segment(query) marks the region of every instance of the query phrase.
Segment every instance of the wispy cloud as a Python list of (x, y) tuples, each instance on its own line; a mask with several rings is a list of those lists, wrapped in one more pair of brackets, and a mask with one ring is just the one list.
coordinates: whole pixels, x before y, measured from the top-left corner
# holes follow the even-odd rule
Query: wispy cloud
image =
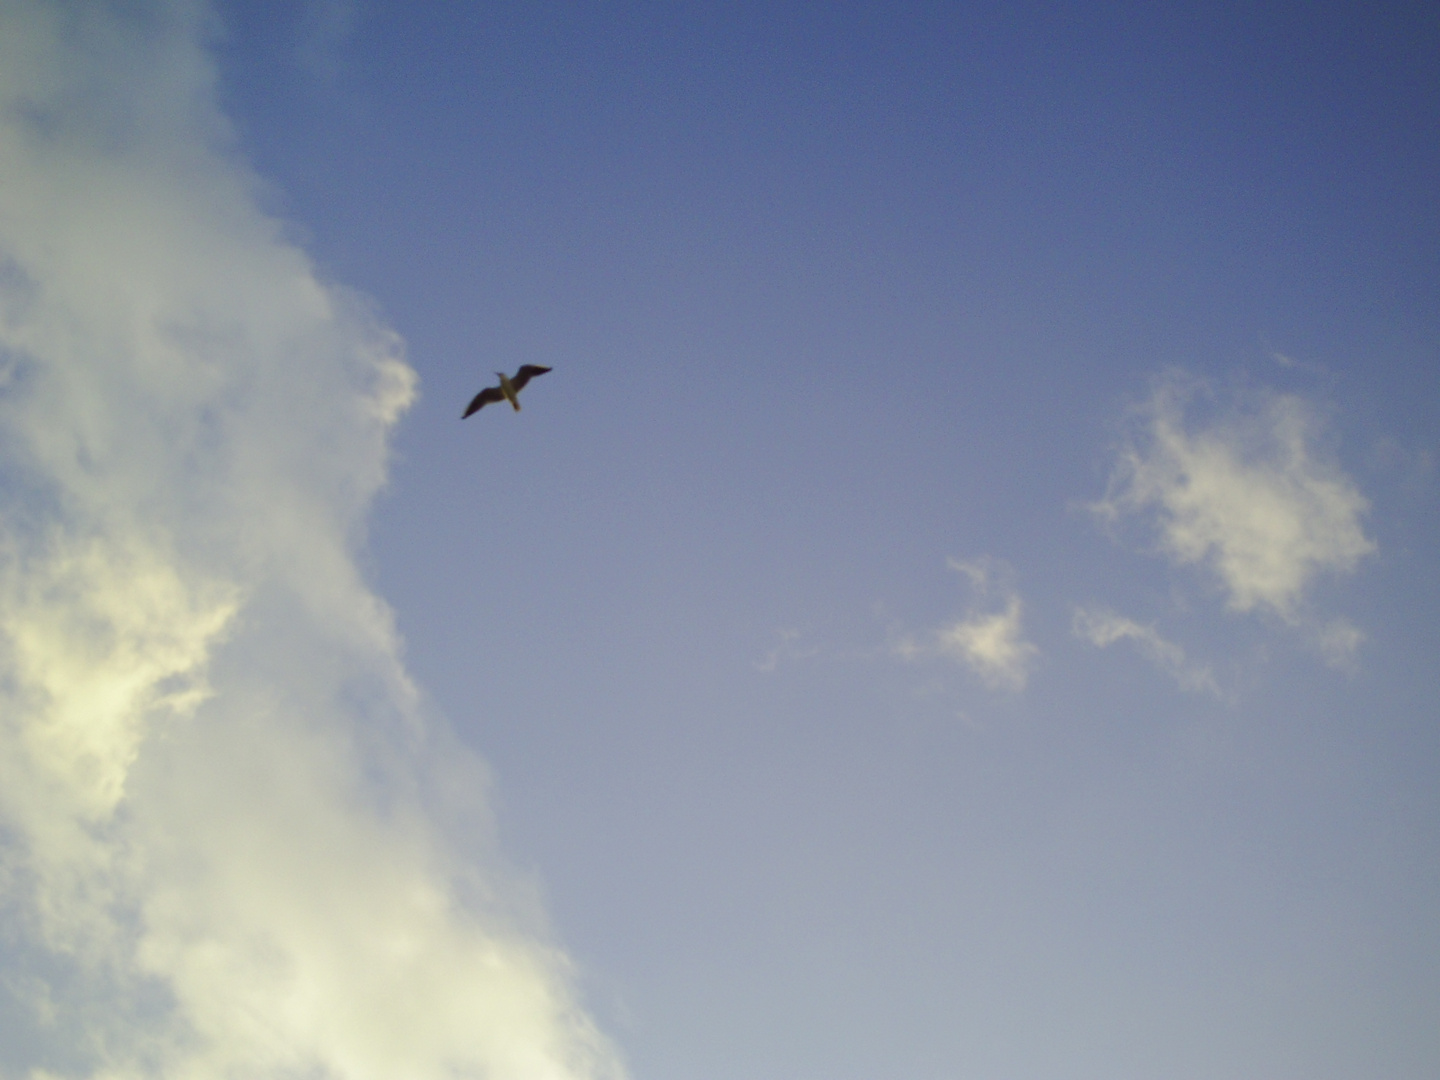
[(390, 611), (364, 584), (352, 554), (372, 496), (385, 480), (388, 432), (416, 391), (399, 342), (357, 297), (325, 282), (254, 203), (258, 182), (237, 161), (214, 101), (212, 65), (202, 46), (210, 15), (199, 3), (4, 2), (0, 7), (0, 901), (16, 934), (3, 947), (4, 1064), (36, 1078), (63, 1058), (67, 1074), (100, 1077), (323, 1076), (561, 1080), (620, 1074), (614, 1052), (576, 1004), (567, 963), (490, 842), (483, 768), (428, 714), (402, 666)]
[(1078, 637), (1099, 648), (1105, 648), (1119, 641), (1131, 640), (1143, 656), (1177, 681), (1181, 689), (1190, 692), (1205, 692), (1220, 696), (1220, 689), (1209, 666), (1190, 661), (1181, 646), (1162, 637), (1154, 626), (1142, 624), (1102, 608), (1076, 608), (1072, 622), (1072, 631)]
[(1356, 653), (1365, 639), (1365, 633), (1344, 618), (1335, 618), (1316, 628), (1313, 633), (1315, 646), (1329, 666), (1345, 671), (1354, 670)]
[(1196, 401), (1212, 404), (1205, 386), (1174, 374), (1158, 382), (1149, 400), (1138, 410), (1111, 477), (1107, 495), (1092, 508), (1108, 520), (1136, 514), (1152, 522), (1162, 551), (1178, 564), (1204, 565), (1215, 575), (1226, 594), (1227, 606), (1236, 611), (1268, 610), (1293, 623), (1306, 587), (1321, 572), (1347, 572), (1375, 548), (1360, 523), (1369, 505), (1353, 483), (1319, 448), (1320, 423), (1315, 410), (1296, 395), (1262, 394), (1200, 420)]
[(765, 673), (771, 673), (777, 670), (781, 663), (812, 658), (819, 655), (819, 648), (815, 646), (802, 646), (798, 644), (804, 635), (800, 630), (793, 628), (783, 628), (776, 631), (777, 645), (766, 653), (764, 660), (755, 662), (756, 670)]
[(1001, 561), (983, 557), (972, 561), (949, 560), (948, 566), (969, 579), (977, 600), (960, 619), (919, 638), (908, 635), (900, 637), (892, 647), (894, 654), (911, 661), (935, 657), (946, 658), (969, 667), (991, 689), (1023, 690), (1038, 649), (1024, 638), (1022, 623), (1023, 604), (1010, 579), (1009, 569)]

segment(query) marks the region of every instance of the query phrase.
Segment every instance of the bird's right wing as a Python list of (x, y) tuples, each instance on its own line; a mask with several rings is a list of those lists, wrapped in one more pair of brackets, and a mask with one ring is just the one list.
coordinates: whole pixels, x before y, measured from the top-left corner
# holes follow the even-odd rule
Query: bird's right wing
[(504, 400), (504, 395), (499, 387), (489, 387), (482, 391), (474, 397), (463, 414), (462, 419), (467, 418), (488, 404), (497, 403)]
[(526, 364), (521, 367), (512, 378), (511, 381), (517, 392), (525, 386), (532, 377), (546, 373), (553, 369), (537, 365)]

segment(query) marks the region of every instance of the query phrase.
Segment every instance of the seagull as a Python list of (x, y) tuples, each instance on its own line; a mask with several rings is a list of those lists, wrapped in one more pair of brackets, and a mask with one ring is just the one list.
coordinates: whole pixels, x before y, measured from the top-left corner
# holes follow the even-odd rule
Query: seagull
[(520, 368), (512, 378), (501, 372), (496, 373), (500, 381), (498, 386), (484, 389), (471, 401), (461, 418), (467, 418), (488, 404), (508, 400), (515, 411), (521, 411), (518, 396), (519, 391), (526, 386), (530, 378), (552, 371), (550, 367), (527, 364)]

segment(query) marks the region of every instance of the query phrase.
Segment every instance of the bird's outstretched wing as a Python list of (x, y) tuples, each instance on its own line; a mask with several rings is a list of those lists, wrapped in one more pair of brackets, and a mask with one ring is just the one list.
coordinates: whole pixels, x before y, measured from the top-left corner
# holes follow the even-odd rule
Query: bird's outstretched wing
[(488, 404), (495, 403), (505, 400), (504, 395), (499, 387), (489, 387), (482, 391), (474, 397), (463, 414), (462, 419), (467, 418)]
[(527, 364), (521, 367), (512, 378), (511, 381), (517, 392), (525, 386), (532, 377), (544, 374), (553, 370), (549, 367)]

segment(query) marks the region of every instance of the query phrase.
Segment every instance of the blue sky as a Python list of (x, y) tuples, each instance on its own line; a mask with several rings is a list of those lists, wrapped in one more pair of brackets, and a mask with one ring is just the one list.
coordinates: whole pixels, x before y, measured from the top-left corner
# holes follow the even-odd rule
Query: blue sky
[[(0, 1076), (603, 1077), (781, 1080), (1432, 1076), (1440, 1065), (1440, 743), (1434, 637), (1440, 616), (1440, 149), (1440, 17), (1422, 5), (735, 4), (4, 3), (0, 225), (4, 640), (5, 938)], [(554, 367), (508, 407), (458, 419), (473, 393), (526, 362)]]

